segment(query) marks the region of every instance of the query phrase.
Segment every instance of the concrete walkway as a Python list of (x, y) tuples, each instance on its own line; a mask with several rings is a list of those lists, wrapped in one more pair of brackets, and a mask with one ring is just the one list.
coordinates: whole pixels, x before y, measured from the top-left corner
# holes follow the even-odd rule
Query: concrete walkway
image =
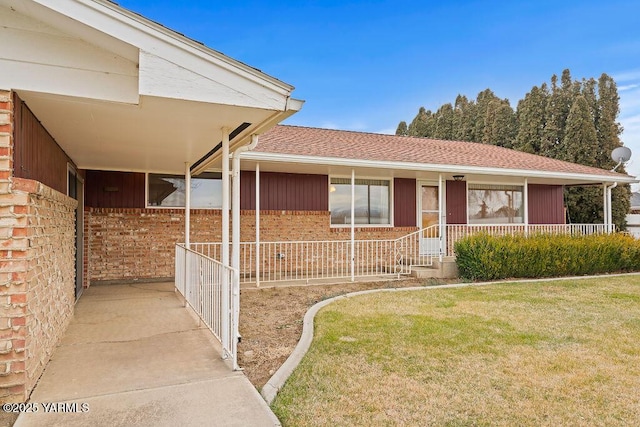
[[(15, 427), (39, 426), (272, 426), (280, 423), (243, 373), (233, 371), (221, 360), (219, 346), (210, 333), (185, 309), (173, 290), (173, 283), (156, 284), (106, 285), (88, 288), (77, 304), (74, 317), (61, 343), (56, 349), (30, 399), (38, 412), (20, 414)], [(51, 407), (50, 403), (67, 403)], [(60, 411), (49, 412), (54, 408)]]

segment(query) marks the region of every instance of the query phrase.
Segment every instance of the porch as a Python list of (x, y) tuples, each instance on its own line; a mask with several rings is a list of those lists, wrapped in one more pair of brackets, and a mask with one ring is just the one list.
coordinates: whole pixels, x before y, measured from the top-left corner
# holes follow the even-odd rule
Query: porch
[[(258, 287), (262, 284), (287, 281), (302, 284), (320, 281), (341, 281), (367, 277), (411, 275), (419, 267), (440, 267), (443, 260), (455, 261), (455, 243), (465, 237), (479, 233), (498, 235), (535, 234), (539, 233), (579, 235), (602, 234), (610, 231), (610, 227), (604, 224), (487, 224), (481, 225), (444, 224), (429, 226), (395, 239), (278, 241), (240, 242), (238, 279), (241, 284), (253, 284)], [(218, 242), (191, 242), (188, 247), (194, 252), (216, 261), (220, 261), (222, 244)], [(184, 252), (176, 253), (176, 281), (178, 288), (184, 275), (183, 264)], [(184, 251), (185, 245), (178, 244), (179, 251)]]
[[(89, 287), (78, 303), (71, 323), (31, 396), (30, 401), (39, 405), (37, 413), (22, 413), (15, 426), (63, 425), (68, 426), (105, 425), (137, 425), (160, 426), (193, 425), (237, 426), (244, 425), (268, 426), (277, 425), (277, 420), (243, 372), (234, 371), (220, 356), (220, 349), (208, 330), (184, 308), (183, 302), (175, 292), (173, 282), (149, 284), (131, 283), (127, 284)], [(75, 412), (47, 412), (41, 402), (60, 402), (70, 408), (77, 404)]]

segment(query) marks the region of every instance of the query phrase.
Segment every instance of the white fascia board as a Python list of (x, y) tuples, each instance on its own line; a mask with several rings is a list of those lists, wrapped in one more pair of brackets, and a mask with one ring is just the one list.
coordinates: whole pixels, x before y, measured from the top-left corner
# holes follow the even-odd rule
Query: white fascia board
[(284, 110), (287, 98), (293, 89), (293, 87), (261, 72), (200, 44), (169, 29), (106, 0), (32, 0), (44, 6), (103, 32), (161, 58), (166, 59), (198, 74), (207, 75), (211, 73), (211, 64), (228, 72), (226, 76), (222, 74), (220, 83), (234, 87), (232, 74), (241, 77), (280, 95), (280, 109)]
[[(221, 83), (217, 78), (219, 73), (214, 80), (208, 76), (202, 75), (152, 54), (141, 50), (140, 55), (140, 95), (144, 95), (226, 105), (278, 110), (282, 108), (282, 96), (252, 83), (247, 84), (247, 80), (237, 75), (233, 82)], [(220, 72), (226, 73), (225, 69)]]
[(243, 154), (243, 159), (268, 162), (294, 163), (361, 168), (381, 168), (385, 169), (448, 173), (511, 176), (534, 178), (561, 179), (573, 180), (597, 183), (638, 183), (640, 180), (633, 177), (621, 175), (619, 177), (613, 176), (572, 173), (554, 172), (534, 170), (493, 168), (471, 166), (397, 162), (375, 161), (368, 160), (292, 155), (276, 153), (268, 153), (255, 151)]
[(97, 47), (19, 12), (0, 6), (0, 66), (4, 85), (17, 90), (25, 90), (135, 104), (138, 100), (138, 75), (137, 64), (113, 53)]

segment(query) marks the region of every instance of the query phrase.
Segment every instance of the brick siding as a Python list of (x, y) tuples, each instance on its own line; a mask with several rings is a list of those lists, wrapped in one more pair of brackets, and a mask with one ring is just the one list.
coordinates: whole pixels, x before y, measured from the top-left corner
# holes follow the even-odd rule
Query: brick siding
[(0, 92), (0, 401), (11, 402), (22, 402), (26, 400), (65, 330), (72, 315), (74, 302), (75, 234), (74, 230), (76, 201), (35, 181), (12, 177), (13, 133), (13, 118), (10, 92)]
[[(117, 281), (141, 279), (171, 278), (174, 274), (175, 243), (184, 241), (184, 209), (147, 209), (85, 208), (85, 246), (87, 277), (90, 282)], [(343, 240), (350, 238), (350, 228), (330, 228), (330, 213), (326, 211), (261, 211), (260, 222), (260, 241)], [(221, 210), (191, 210), (191, 242), (221, 242)], [(356, 239), (393, 239), (415, 231), (416, 227), (358, 227), (356, 231)], [(255, 211), (244, 209), (241, 213), (241, 241), (255, 241)]]

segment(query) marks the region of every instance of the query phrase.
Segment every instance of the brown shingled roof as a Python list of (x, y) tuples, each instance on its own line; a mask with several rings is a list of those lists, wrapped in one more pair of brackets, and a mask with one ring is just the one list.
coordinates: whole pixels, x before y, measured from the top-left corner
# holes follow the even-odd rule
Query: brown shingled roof
[(607, 176), (630, 179), (628, 175), (615, 173), (602, 169), (567, 162), (496, 146), (478, 143), (358, 132), (284, 125), (278, 125), (261, 136), (255, 151), (259, 152), (294, 155), (388, 162), (397, 162), (451, 165), (465, 167), (513, 169)]

